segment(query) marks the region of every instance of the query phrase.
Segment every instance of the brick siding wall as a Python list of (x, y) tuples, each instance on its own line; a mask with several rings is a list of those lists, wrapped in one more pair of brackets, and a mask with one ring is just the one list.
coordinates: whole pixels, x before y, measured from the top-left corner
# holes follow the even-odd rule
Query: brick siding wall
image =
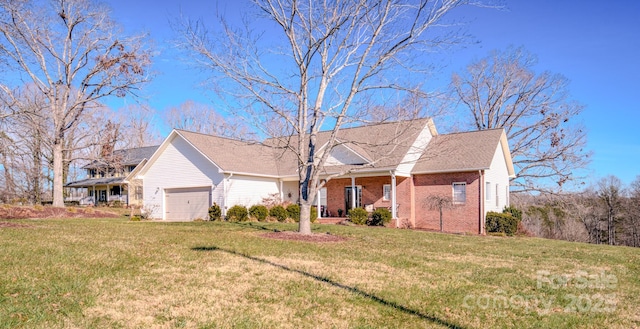
[(447, 232), (480, 234), (480, 176), (478, 172), (470, 172), (466, 173), (416, 175), (412, 178), (415, 186), (415, 227), (432, 230), (440, 230), (439, 214), (438, 210), (431, 210), (425, 204), (425, 198), (430, 195), (444, 195), (452, 197), (453, 190), (452, 185), (455, 182), (466, 182), (466, 202), (462, 205), (457, 205), (452, 209), (443, 210), (443, 231)]
[[(379, 176), (377, 177), (359, 177), (355, 179), (355, 185), (362, 185), (362, 206), (373, 204), (375, 208), (382, 207), (391, 208), (391, 200), (383, 200), (383, 185), (387, 184), (391, 184), (391, 176)], [(346, 216), (345, 201), (345, 187), (351, 186), (351, 178), (344, 179), (332, 179), (326, 184), (327, 192), (327, 207), (330, 212), (331, 216), (338, 216), (338, 209), (344, 209), (343, 216)], [(400, 177), (396, 177), (396, 192), (398, 208), (398, 217), (408, 219), (411, 215), (411, 186), (412, 182), (410, 178)]]

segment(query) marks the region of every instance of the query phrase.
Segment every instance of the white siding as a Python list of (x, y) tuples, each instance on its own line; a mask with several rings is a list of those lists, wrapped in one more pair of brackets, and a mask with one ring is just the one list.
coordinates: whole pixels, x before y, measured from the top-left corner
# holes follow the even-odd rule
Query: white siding
[(212, 202), (219, 202), (221, 199), (223, 175), (218, 172), (218, 168), (183, 139), (177, 136), (167, 144), (165, 149), (161, 151), (157, 159), (146, 168), (143, 174), (144, 200), (144, 207), (151, 212), (150, 217), (164, 219), (165, 204), (164, 206), (165, 190), (175, 188), (212, 186)]
[(333, 148), (325, 163), (326, 166), (343, 165), (348, 165), (361, 164), (369, 162), (344, 145), (339, 145)]
[[(296, 203), (298, 203), (297, 202), (299, 198), (299, 183), (296, 181), (287, 181), (283, 182), (283, 201), (287, 202)], [(291, 197), (289, 197), (289, 194), (291, 194)]]
[[(509, 175), (503, 151), (501, 146), (499, 143), (491, 163), (490, 169), (485, 171), (485, 182), (491, 184), (487, 184), (491, 190), (489, 199), (485, 198), (485, 211), (492, 211), (501, 212), (508, 203), (509, 198), (507, 186), (509, 186)], [(496, 202), (496, 197), (497, 199), (497, 205)], [(496, 184), (498, 185), (496, 189)]]
[(235, 174), (226, 180), (225, 184), (225, 188), (227, 192), (226, 204), (225, 205), (227, 209), (235, 205), (243, 205), (249, 207), (256, 204), (261, 204), (263, 199), (271, 194), (279, 194), (279, 180), (275, 178), (265, 178), (240, 175)]
[(423, 153), (432, 138), (432, 134), (427, 123), (407, 152), (398, 166), (396, 171), (396, 175), (404, 176), (409, 177), (417, 161)]

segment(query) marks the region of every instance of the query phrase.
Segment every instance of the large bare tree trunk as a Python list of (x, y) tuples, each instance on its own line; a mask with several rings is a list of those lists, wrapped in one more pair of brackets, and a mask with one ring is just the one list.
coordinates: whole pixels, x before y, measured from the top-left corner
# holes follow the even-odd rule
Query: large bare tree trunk
[(311, 212), (310, 213), (311, 206), (307, 203), (306, 202), (301, 204), (301, 208), (299, 226), (298, 231), (302, 234), (311, 234), (311, 220), (310, 216)]
[(53, 207), (64, 207), (63, 188), (63, 147), (62, 143), (59, 139), (55, 139), (53, 146)]

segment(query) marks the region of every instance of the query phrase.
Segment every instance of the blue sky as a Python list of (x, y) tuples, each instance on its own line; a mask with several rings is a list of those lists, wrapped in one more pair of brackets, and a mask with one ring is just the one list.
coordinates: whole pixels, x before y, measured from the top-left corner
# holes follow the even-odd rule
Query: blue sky
[[(493, 49), (503, 50), (510, 46), (522, 46), (539, 58), (536, 69), (562, 74), (571, 81), (570, 92), (573, 98), (586, 106), (581, 118), (588, 131), (588, 149), (593, 152), (592, 162), (585, 174), (589, 183), (612, 173), (626, 183), (631, 182), (640, 172), (640, 1), (630, 0), (597, 1), (591, 0), (504, 0), (505, 10), (469, 7), (455, 12), (456, 16), (468, 22), (468, 31), (478, 42), (450, 52), (444, 68), (433, 78), (433, 84), (444, 86), (448, 83), (451, 71), (460, 71), (472, 61), (486, 56)], [(113, 17), (129, 32), (147, 31), (159, 53), (154, 66), (157, 76), (147, 88), (148, 103), (156, 110), (160, 112), (171, 106), (176, 106), (189, 99), (205, 103), (210, 102), (203, 89), (197, 87), (203, 75), (187, 66), (182, 54), (171, 46), (173, 34), (168, 21), (182, 12), (196, 18), (213, 17), (213, 8), (229, 7), (233, 10), (240, 1), (219, 1), (163, 1), (142, 0), (132, 1), (113, 0), (105, 2), (112, 7)], [(123, 105), (129, 100), (118, 100), (109, 104), (115, 107)], [(162, 127), (163, 134), (168, 133), (168, 127)]]

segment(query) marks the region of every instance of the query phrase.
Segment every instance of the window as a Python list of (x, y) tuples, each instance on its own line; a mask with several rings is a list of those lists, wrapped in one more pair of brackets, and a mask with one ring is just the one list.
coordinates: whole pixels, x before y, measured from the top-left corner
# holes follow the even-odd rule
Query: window
[(509, 185), (505, 186), (505, 203), (508, 207), (510, 202), (509, 197)]
[(384, 201), (388, 201), (391, 200), (391, 185), (389, 184), (384, 184), (383, 187), (383, 199)]
[(452, 184), (453, 190), (453, 203), (457, 204), (461, 204), (466, 202), (466, 185), (465, 181), (460, 183), (454, 183)]
[(491, 184), (490, 182), (486, 182), (486, 186), (485, 191), (486, 201), (492, 200), (491, 199)]
[(142, 200), (143, 198), (143, 187), (141, 186), (136, 186), (135, 189), (135, 199), (138, 200)]

